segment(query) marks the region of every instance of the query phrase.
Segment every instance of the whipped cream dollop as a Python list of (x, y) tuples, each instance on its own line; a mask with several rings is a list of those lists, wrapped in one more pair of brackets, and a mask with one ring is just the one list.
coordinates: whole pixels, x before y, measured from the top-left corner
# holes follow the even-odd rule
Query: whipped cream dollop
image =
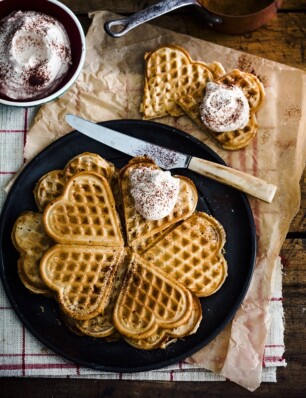
[(36, 99), (44, 97), (54, 92), (68, 71), (71, 64), (71, 48), (69, 38), (63, 25), (54, 18), (39, 12), (29, 11), (15, 11), (0, 21), (0, 94), (12, 99)]
[(249, 120), (249, 104), (245, 95), (241, 89), (234, 85), (226, 86), (228, 85), (217, 84), (213, 82), (209, 82), (206, 86), (205, 94), (200, 109), (201, 118), (206, 127), (213, 131), (220, 132), (224, 132), (231, 131), (243, 128), (246, 126)]
[(171, 213), (177, 201), (178, 197), (180, 180), (178, 178), (172, 177), (169, 171), (164, 172), (164, 171), (147, 167), (140, 167), (133, 170), (130, 175), (131, 194), (134, 200), (136, 210), (145, 218), (149, 220), (158, 220), (165, 217)]

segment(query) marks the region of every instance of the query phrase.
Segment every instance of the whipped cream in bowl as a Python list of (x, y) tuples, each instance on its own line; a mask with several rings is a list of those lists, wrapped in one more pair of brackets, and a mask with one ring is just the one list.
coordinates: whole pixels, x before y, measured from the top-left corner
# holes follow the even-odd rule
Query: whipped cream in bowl
[(12, 13), (1, 21), (0, 32), (0, 66), (2, 71), (0, 78), (0, 93), (12, 99), (37, 99), (50, 94), (60, 83), (63, 78), (66, 74), (72, 62), (71, 57), (70, 40), (62, 24), (54, 18), (45, 14), (33, 11), (18, 11)]
[(38, 105), (52, 100), (63, 94), (76, 80), (83, 66), (85, 58), (85, 38), (83, 30), (76, 16), (63, 4), (56, 0), (47, 0), (40, 3), (28, 1), (24, 3), (18, 0), (10, 3), (6, 0), (0, 1), (0, 103), (16, 106), (31, 106)]
[(235, 130), (244, 128), (248, 124), (249, 118), (249, 112), (250, 112), (248, 100), (242, 90), (238, 87), (234, 85), (229, 86), (212, 82), (208, 82), (206, 86), (205, 93), (202, 104), (200, 106), (200, 112), (201, 118), (205, 126), (212, 131), (221, 132), (233, 131)]
[(158, 220), (165, 217), (171, 213), (178, 199), (180, 179), (173, 177), (169, 171), (164, 171), (147, 167), (135, 168), (131, 173), (130, 178), (131, 194), (134, 200), (136, 210), (146, 219), (151, 220)]

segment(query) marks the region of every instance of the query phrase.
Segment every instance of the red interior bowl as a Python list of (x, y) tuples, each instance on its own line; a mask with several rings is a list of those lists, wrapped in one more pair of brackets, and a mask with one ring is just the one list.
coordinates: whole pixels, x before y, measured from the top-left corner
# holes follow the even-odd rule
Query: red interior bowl
[(65, 28), (70, 39), (72, 60), (72, 64), (67, 74), (53, 93), (44, 98), (33, 100), (14, 100), (0, 95), (0, 103), (16, 106), (35, 106), (50, 101), (64, 93), (73, 83), (77, 78), (83, 66), (85, 58), (85, 38), (82, 26), (81, 25), (77, 18), (69, 8), (57, 0), (2, 0), (0, 3), (0, 20), (14, 11), (37, 11), (54, 17), (62, 23)]

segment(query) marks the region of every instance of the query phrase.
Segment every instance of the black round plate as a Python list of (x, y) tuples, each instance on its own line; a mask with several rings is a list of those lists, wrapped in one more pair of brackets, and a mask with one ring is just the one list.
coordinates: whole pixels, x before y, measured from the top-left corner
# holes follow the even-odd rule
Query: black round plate
[[(85, 136), (77, 132), (72, 132), (53, 143), (45, 149), (28, 164), (17, 178), (7, 197), (0, 219), (0, 266), (2, 280), (8, 297), (14, 309), (24, 324), (36, 338), (56, 353), (71, 361), (84, 366), (105, 371), (132, 372), (156, 369), (172, 364), (187, 357), (209, 343), (222, 330), (235, 314), (245, 295), (252, 276), (256, 253), (256, 236), (253, 215), (245, 195), (232, 188), (211, 180), (185, 169), (177, 169), (172, 172), (187, 176), (194, 181), (199, 193), (198, 210), (205, 211), (215, 217), (224, 226), (227, 237), (224, 253), (228, 263), (228, 277), (220, 290), (210, 297), (201, 299), (203, 319), (196, 333), (171, 345), (165, 349), (157, 349), (148, 351), (135, 349), (123, 341), (108, 343), (100, 339), (74, 335), (61, 321), (58, 306), (55, 300), (32, 294), (26, 290), (19, 279), (17, 271), (18, 254), (11, 241), (11, 233), (14, 222), (23, 210), (36, 210), (33, 194), (34, 185), (42, 175), (51, 170), (63, 168), (70, 159), (80, 153), (87, 151), (96, 153), (114, 163), (117, 167), (121, 167), (127, 163), (130, 157)], [(220, 157), (205, 145), (191, 136), (177, 129), (159, 123), (137, 120), (120, 120), (99, 123), (115, 130), (176, 150), (219, 163), (224, 163)]]

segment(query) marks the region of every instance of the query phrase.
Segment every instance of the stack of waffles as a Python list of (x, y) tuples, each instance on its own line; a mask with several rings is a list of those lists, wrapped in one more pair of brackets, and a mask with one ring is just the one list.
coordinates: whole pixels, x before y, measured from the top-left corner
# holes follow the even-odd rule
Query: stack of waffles
[(213, 294), (221, 287), (227, 275), (227, 264), (223, 254), (225, 239), (224, 229), (217, 220), (206, 214), (195, 210), (197, 203), (197, 191), (192, 181), (185, 177), (174, 176), (180, 180), (180, 186), (177, 203), (169, 215), (159, 220), (147, 220), (137, 212), (130, 191), (130, 174), (137, 167), (159, 168), (154, 162), (147, 158), (134, 158), (120, 171), (96, 154), (83, 153), (69, 161), (63, 170), (50, 171), (37, 182), (34, 192), (38, 212), (28, 211), (21, 214), (16, 221), (12, 233), (12, 240), (19, 253), (18, 272), (23, 285), (33, 293), (48, 296), (57, 301), (65, 324), (73, 333), (101, 338), (111, 341), (123, 339), (129, 344), (140, 349), (164, 348), (172, 342), (196, 332), (202, 318), (202, 309), (199, 298)]
[[(145, 55), (145, 70), (144, 93), (140, 109), (144, 119), (153, 119), (168, 115), (176, 117), (186, 114), (220, 147), (227, 150), (236, 150), (247, 146), (257, 133), (258, 127), (256, 113), (262, 105), (265, 95), (264, 87), (256, 75), (235, 69), (227, 73), (222, 65), (218, 61), (208, 64), (198, 61), (193, 61), (190, 56), (183, 48), (176, 46), (164, 46)], [(208, 129), (201, 120), (200, 108), (205, 92), (207, 82), (212, 82), (229, 86), (234, 85), (241, 89), (247, 98), (249, 105), (249, 121), (245, 127), (234, 131), (218, 132)]]

